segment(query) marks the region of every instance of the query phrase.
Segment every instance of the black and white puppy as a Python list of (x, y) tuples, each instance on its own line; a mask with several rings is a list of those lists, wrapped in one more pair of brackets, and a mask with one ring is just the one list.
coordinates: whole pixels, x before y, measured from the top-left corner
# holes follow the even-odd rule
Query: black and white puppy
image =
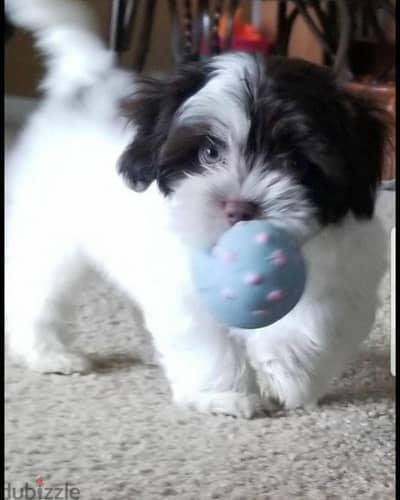
[[(250, 417), (262, 409), (291, 408), (316, 402), (334, 376), (338, 376), (371, 329), (378, 301), (377, 288), (385, 269), (385, 235), (374, 213), (374, 202), (380, 176), (385, 133), (379, 113), (370, 104), (345, 92), (326, 69), (298, 60), (271, 58), (265, 62), (251, 55), (230, 53), (182, 69), (168, 79), (139, 78), (115, 68), (112, 55), (91, 30), (90, 16), (80, 3), (66, 0), (8, 0), (7, 9), (15, 23), (32, 30), (47, 59), (48, 70), (43, 83), (45, 97), (25, 128), (7, 166), (6, 315), (10, 349), (36, 371), (68, 373), (89, 370), (88, 358), (72, 347), (65, 331), (76, 290), (82, 287), (87, 263), (91, 261), (141, 305), (175, 401), (203, 411)], [(200, 304), (192, 285), (188, 261), (193, 248), (210, 248), (231, 224), (250, 218), (267, 219), (288, 229), (301, 243), (309, 270), (306, 291), (297, 306), (285, 317), (270, 327), (252, 331), (232, 331), (215, 321)]]

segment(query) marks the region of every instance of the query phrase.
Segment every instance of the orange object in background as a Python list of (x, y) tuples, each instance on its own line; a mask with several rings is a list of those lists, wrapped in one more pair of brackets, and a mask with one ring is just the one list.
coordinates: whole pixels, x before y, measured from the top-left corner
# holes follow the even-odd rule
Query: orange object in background
[[(273, 47), (273, 42), (263, 35), (259, 33), (251, 23), (246, 23), (242, 22), (241, 17), (242, 13), (241, 9), (237, 9), (236, 13), (233, 20), (231, 45), (229, 50), (234, 50), (248, 52), (254, 52), (269, 53)], [(227, 28), (227, 16), (223, 15), (220, 20), (218, 33), (220, 42), (221, 50), (222, 48), (222, 44)], [(203, 47), (200, 52), (204, 54)]]

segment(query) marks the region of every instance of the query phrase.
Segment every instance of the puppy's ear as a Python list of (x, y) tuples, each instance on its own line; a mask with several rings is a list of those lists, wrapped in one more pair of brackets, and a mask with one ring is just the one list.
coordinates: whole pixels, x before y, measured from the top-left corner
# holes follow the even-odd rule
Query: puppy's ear
[(140, 78), (135, 82), (136, 90), (129, 100), (124, 103), (124, 107), (135, 128), (135, 136), (132, 142), (121, 156), (118, 166), (118, 170), (123, 176), (131, 188), (137, 191), (144, 191), (158, 177), (158, 167), (161, 149), (167, 138), (175, 114), (181, 105), (204, 85), (207, 79), (207, 72), (205, 66), (200, 63), (192, 63), (180, 69), (178, 73), (172, 77), (164, 79), (146, 77)]
[(350, 114), (347, 132), (349, 138), (347, 143), (351, 173), (351, 185), (352, 189), (350, 202), (352, 211), (357, 217), (366, 218), (372, 217), (374, 210), (376, 190), (381, 180), (385, 156), (390, 150), (390, 129), (392, 125), (392, 118), (377, 99), (363, 93), (356, 92), (352, 89), (346, 89)]

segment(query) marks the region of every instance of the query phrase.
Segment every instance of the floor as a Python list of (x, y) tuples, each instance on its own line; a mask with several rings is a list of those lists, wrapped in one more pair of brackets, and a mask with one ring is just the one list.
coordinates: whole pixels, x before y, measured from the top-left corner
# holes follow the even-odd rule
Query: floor
[[(374, 330), (353, 365), (331, 391), (319, 408), (307, 411), (299, 410), (269, 418), (241, 421), (225, 417), (206, 416), (176, 408), (171, 403), (167, 384), (159, 368), (151, 364), (151, 347), (145, 334), (134, 336), (129, 304), (119, 292), (96, 276), (79, 297), (79, 313), (75, 325), (82, 333), (82, 346), (96, 358), (98, 369), (89, 375), (69, 377), (29, 373), (6, 358), (5, 465), (6, 490), (28, 486), (35, 489), (44, 481), (42, 488), (63, 488), (61, 498), (143, 500), (155, 500), (167, 497), (183, 500), (218, 499), (228, 500), (353, 499), (395, 499), (395, 384), (390, 372), (390, 283), (388, 274), (382, 284), (382, 306), (378, 313)], [(378, 212), (383, 219), (388, 232), (394, 225), (394, 191), (382, 191), (378, 204)], [(6, 146), (12, 142), (14, 130), (6, 128)]]

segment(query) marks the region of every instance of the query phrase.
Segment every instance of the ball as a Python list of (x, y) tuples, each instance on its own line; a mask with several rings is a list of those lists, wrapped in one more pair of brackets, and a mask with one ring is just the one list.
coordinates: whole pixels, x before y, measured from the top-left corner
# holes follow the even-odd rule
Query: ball
[(228, 326), (246, 329), (254, 329), (270, 325), (282, 318), (296, 305), (303, 293), (306, 280), (306, 265), (298, 243), (288, 232), (266, 221), (256, 220), (237, 223), (224, 233), (212, 250), (208, 252), (197, 252), (193, 254), (192, 269), (194, 284), (201, 300), (212, 315)]

